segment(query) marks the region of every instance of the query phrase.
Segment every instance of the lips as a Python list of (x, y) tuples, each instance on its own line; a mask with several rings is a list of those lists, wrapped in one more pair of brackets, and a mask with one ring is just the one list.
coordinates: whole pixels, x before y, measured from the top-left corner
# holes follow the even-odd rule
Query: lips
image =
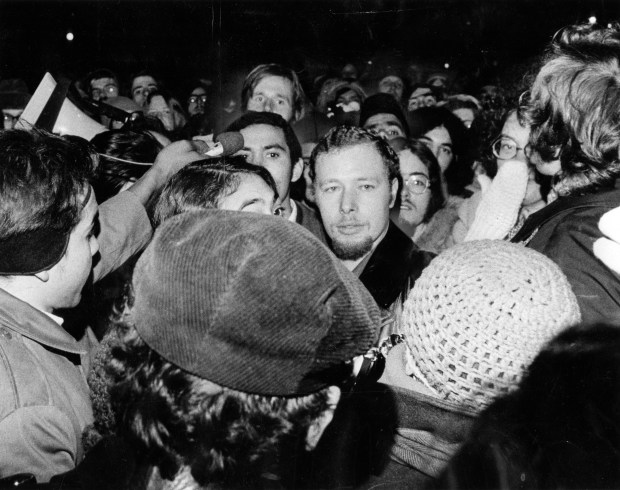
[(365, 229), (366, 225), (361, 223), (345, 223), (343, 224), (336, 225), (336, 228), (340, 234), (345, 235), (354, 235)]
[(404, 202), (401, 202), (400, 207), (401, 210), (414, 210), (416, 206), (406, 201), (402, 201)]

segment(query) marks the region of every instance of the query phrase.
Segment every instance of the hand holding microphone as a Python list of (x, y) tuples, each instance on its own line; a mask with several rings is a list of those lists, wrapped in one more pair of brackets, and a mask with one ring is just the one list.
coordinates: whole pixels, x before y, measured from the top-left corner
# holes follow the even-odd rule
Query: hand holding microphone
[(209, 158), (214, 158), (232, 155), (244, 147), (243, 136), (237, 132), (226, 132), (219, 135), (215, 138), (215, 143), (210, 144), (202, 139), (184, 140), (174, 142), (167, 146), (159, 152), (153, 166), (163, 168), (169, 176), (175, 173), (186, 165), (192, 162)]
[(207, 157), (208, 158), (213, 158), (223, 156), (230, 156), (242, 149), (244, 145), (243, 136), (238, 132), (225, 132), (216, 136), (213, 143), (206, 139), (209, 137), (202, 137), (200, 136), (194, 137), (192, 141), (198, 153)]
[(174, 142), (162, 149), (157, 156), (152, 166), (128, 191), (134, 193), (142, 203), (146, 204), (151, 195), (162, 187), (170, 177), (188, 164), (192, 162), (213, 158), (229, 156), (243, 148), (243, 138), (241, 133), (221, 133), (215, 140), (215, 144), (211, 145), (201, 140), (183, 140)]

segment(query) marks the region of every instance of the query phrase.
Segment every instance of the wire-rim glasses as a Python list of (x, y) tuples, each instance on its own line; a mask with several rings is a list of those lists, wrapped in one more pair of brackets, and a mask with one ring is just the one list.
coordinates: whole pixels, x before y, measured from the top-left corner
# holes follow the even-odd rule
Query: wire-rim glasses
[(495, 157), (502, 160), (508, 160), (513, 159), (517, 156), (519, 151), (523, 151), (527, 159), (529, 159), (531, 155), (532, 151), (529, 143), (523, 147), (519, 147), (517, 142), (513, 138), (503, 135), (495, 139), (491, 145), (492, 150)]

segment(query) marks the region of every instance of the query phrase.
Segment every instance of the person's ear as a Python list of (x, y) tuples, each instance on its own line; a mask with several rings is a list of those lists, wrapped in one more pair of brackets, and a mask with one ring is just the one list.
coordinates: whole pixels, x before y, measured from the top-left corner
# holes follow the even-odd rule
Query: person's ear
[(391, 184), (391, 192), (390, 190), (391, 197), (389, 205), (390, 210), (394, 205), (398, 194), (399, 183), (397, 178), (393, 178)]
[(302, 158), (299, 158), (293, 165), (291, 180), (291, 182), (296, 182), (302, 176), (304, 167), (303, 160)]
[(46, 270), (34, 274), (34, 276), (38, 278), (40, 281), (44, 282), (48, 282), (49, 280), (49, 272), (50, 271)]
[(331, 422), (333, 418), (335, 410), (341, 397), (341, 391), (339, 387), (335, 386), (329, 386), (327, 393), (327, 409), (313, 421), (308, 430), (306, 440), (305, 448), (307, 451), (311, 451), (315, 449), (326, 428)]

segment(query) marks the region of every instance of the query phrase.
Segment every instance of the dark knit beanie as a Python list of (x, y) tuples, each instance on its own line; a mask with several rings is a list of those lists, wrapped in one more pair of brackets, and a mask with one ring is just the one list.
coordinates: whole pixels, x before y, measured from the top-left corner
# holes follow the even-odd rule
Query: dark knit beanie
[(281, 218), (220, 210), (209, 210), (181, 214), (164, 222), (138, 262), (133, 279), (135, 298), (132, 320), (141, 338), (154, 350), (170, 362), (195, 375), (225, 387), (248, 393), (277, 396), (296, 396), (314, 392), (343, 380), (342, 364), (370, 348), (380, 324), (379, 310), (367, 290), (318, 239), (302, 227)]
[(406, 134), (409, 135), (409, 129), (407, 121), (403, 111), (393, 95), (384, 93), (379, 93), (367, 98), (362, 104), (361, 108), (359, 125), (363, 127), (367, 120), (371, 117), (378, 114), (392, 114), (399, 119)]

